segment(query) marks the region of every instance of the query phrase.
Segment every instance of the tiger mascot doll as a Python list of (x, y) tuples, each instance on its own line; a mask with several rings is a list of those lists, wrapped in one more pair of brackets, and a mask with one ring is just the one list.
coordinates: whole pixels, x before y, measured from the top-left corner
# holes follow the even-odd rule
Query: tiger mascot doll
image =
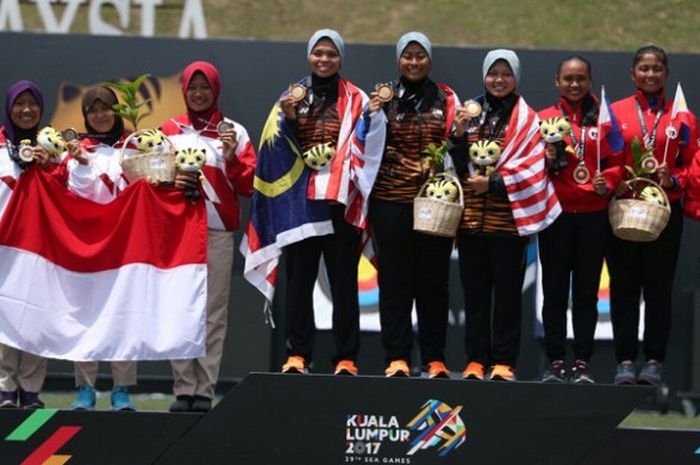
[(495, 171), (495, 166), (501, 154), (500, 146), (497, 141), (484, 140), (480, 140), (470, 145), (469, 150), (469, 156), (475, 169), (479, 174), (488, 176)]
[(552, 117), (540, 122), (540, 133), (543, 139), (546, 143), (553, 144), (556, 148), (557, 155), (551, 167), (555, 171), (559, 171), (568, 166), (567, 153), (575, 154), (574, 149), (563, 140), (571, 134), (571, 125), (567, 119), (563, 117)]

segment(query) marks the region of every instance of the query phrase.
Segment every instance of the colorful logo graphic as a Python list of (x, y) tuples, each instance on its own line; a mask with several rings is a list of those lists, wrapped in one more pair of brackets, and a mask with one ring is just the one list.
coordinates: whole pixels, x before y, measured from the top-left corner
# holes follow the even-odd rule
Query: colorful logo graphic
[(420, 413), (409, 422), (407, 426), (411, 431), (421, 432), (411, 441), (411, 448), (406, 455), (412, 455), (419, 450), (438, 447), (438, 455), (442, 457), (457, 449), (466, 441), (467, 430), (459, 414), (463, 406), (457, 406), (453, 409), (445, 403), (438, 400), (431, 399), (424, 404)]
[[(62, 426), (27, 457), (20, 465), (65, 465), (70, 459), (72, 455), (58, 455), (57, 452), (81, 430), (81, 426)], [(52, 418), (58, 409), (38, 409), (5, 438), (5, 441), (26, 441)]]

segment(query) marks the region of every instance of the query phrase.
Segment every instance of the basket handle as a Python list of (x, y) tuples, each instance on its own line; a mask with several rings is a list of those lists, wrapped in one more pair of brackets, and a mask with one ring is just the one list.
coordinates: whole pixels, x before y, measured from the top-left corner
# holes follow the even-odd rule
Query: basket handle
[[(651, 179), (643, 177), (636, 177), (629, 180), (630, 183), (635, 183), (641, 181), (646, 182), (649, 184), (658, 188), (664, 197), (665, 203), (664, 207), (668, 210), (671, 210), (670, 206), (670, 202), (664, 188), (659, 184)], [(612, 201), (617, 200), (619, 196), (613, 194)]]
[(460, 207), (464, 207), (464, 193), (459, 178), (451, 172), (446, 171), (444, 172), (438, 173), (426, 180), (421, 187), (418, 194), (418, 197), (423, 197), (424, 192), (428, 185), (435, 177), (439, 176), (443, 176), (449, 178), (457, 185), (459, 193), (459, 203)]

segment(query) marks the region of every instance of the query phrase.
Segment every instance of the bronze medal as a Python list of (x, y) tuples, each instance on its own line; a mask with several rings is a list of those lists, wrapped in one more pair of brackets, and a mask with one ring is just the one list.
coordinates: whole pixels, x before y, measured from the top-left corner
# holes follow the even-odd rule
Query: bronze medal
[(643, 168), (647, 170), (651, 173), (655, 172), (658, 167), (658, 162), (654, 156), (650, 156), (642, 160), (641, 164)]
[(464, 107), (467, 115), (471, 118), (476, 118), (481, 114), (482, 110), (481, 105), (477, 101), (473, 100), (469, 100), (464, 103)]
[(289, 90), (289, 94), (292, 99), (297, 102), (301, 101), (305, 98), (307, 90), (306, 87), (300, 84), (292, 84)]
[(579, 184), (583, 184), (587, 183), (590, 179), (590, 172), (582, 161), (574, 170), (573, 175), (575, 182)]
[(678, 131), (674, 126), (670, 125), (666, 128), (665, 133), (666, 135), (669, 139), (674, 140), (678, 137)]
[(392, 100), (394, 96), (394, 91), (392, 87), (388, 84), (378, 84), (375, 89), (378, 98), (381, 102), (386, 103)]
[(64, 130), (61, 134), (63, 138), (66, 142), (69, 142), (73, 140), (78, 140), (79, 138), (79, 134), (77, 130), (73, 128), (68, 128)]
[(225, 120), (222, 120), (222, 121), (218, 123), (216, 130), (219, 135), (222, 135), (234, 129), (234, 125), (230, 122)]
[(33, 161), (33, 148), (31, 145), (31, 141), (27, 139), (22, 139), (18, 148), (18, 154), (20, 159), (25, 162), (29, 163)]

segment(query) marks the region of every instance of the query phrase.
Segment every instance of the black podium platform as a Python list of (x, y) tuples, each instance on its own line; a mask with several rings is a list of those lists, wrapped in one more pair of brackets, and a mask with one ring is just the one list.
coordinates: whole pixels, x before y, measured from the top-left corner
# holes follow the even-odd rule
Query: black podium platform
[[(5, 465), (178, 465), (182, 464), (273, 465), (329, 465), (353, 463), (432, 465), (439, 464), (578, 464), (595, 447), (599, 457), (610, 457), (629, 449), (629, 435), (611, 442), (609, 437), (621, 420), (652, 391), (648, 388), (634, 387), (558, 385), (525, 382), (511, 383), (419, 379), (388, 379), (381, 377), (340, 377), (313, 375), (252, 374), (243, 379), (208, 415), (153, 413), (0, 410), (0, 464)], [(613, 450), (606, 455), (605, 445)]]
[(366, 463), (428, 465), (477, 463), (481, 465), (528, 464), (575, 465), (593, 447), (600, 444), (651, 390), (643, 388), (596, 385), (549, 385), (525, 382), (513, 383), (368, 377), (345, 378), (319, 375), (297, 376), (274, 374), (255, 374), (247, 377), (209, 414), (196, 424), (189, 433), (158, 461), (158, 465), (205, 464), (265, 465)]

